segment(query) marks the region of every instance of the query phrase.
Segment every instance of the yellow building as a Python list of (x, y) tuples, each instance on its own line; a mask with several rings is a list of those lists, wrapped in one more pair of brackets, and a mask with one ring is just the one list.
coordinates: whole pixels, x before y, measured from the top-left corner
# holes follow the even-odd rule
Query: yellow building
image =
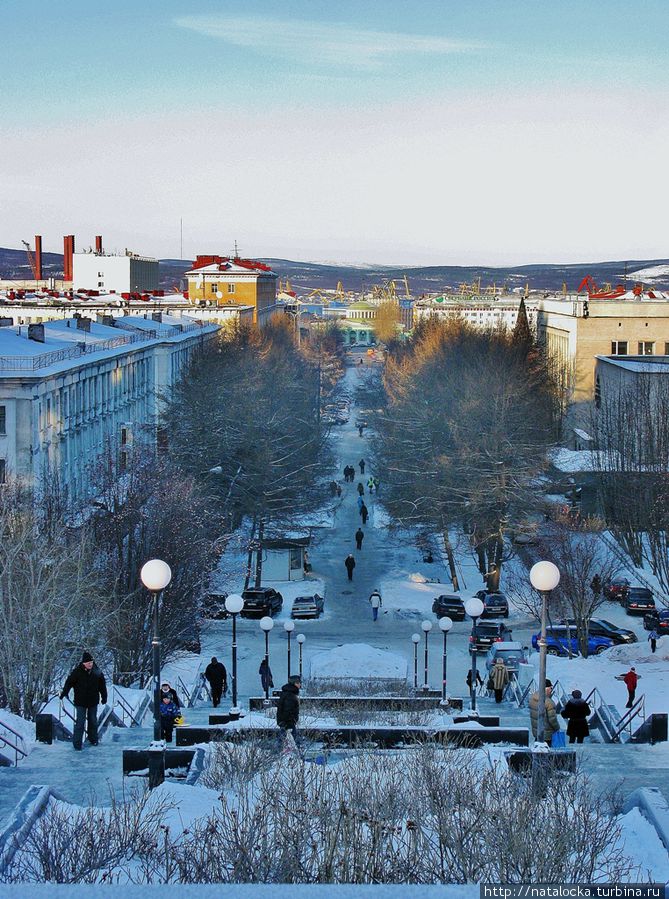
[(252, 260), (215, 256), (198, 256), (192, 269), (186, 273), (189, 299), (195, 304), (226, 306), (233, 304), (253, 307), (253, 322), (262, 325), (273, 315), (276, 307), (276, 295), (277, 275), (265, 264)]
[(658, 292), (639, 294), (630, 292), (616, 299), (597, 299), (576, 295), (560, 298), (549, 297), (539, 300), (537, 315), (537, 336), (551, 358), (559, 363), (571, 388), (571, 401), (575, 403), (589, 402), (593, 399), (596, 356), (623, 356), (669, 355), (669, 300)]

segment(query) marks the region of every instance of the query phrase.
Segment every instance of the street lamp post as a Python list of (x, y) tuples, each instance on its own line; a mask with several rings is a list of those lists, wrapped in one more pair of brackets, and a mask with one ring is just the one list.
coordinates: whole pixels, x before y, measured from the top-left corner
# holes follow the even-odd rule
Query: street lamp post
[(418, 633), (414, 633), (411, 638), (414, 646), (414, 690), (418, 690), (418, 645), (420, 641), (420, 636)]
[(484, 604), (478, 597), (471, 597), (465, 604), (465, 610), (467, 614), (472, 619), (471, 652), (471, 667), (470, 704), (471, 712), (476, 713), (476, 689), (477, 667), (476, 630), (477, 621), (481, 616), (484, 610)]
[(303, 645), (306, 639), (305, 635), (300, 633), (296, 637), (299, 647), (299, 672), (300, 680), (302, 680), (303, 666)]
[(140, 578), (144, 586), (152, 594), (153, 609), (152, 658), (153, 700), (154, 734), (152, 743), (149, 750), (149, 787), (154, 788), (164, 781), (165, 759), (165, 745), (161, 738), (160, 697), (161, 644), (159, 633), (159, 605), (161, 592), (169, 585), (172, 576), (170, 566), (165, 562), (154, 558), (143, 565), (140, 572)]
[(293, 621), (289, 620), (284, 623), (284, 629), (287, 635), (287, 680), (289, 680), (291, 676), (291, 635), (295, 628), (295, 625)]
[(444, 706), (448, 704), (447, 695), (447, 636), (453, 625), (452, 619), (447, 616), (439, 618), (439, 627), (443, 634), (442, 674), (442, 698), (440, 704)]
[(425, 636), (424, 659), (424, 683), (422, 689), (425, 691), (429, 690), (428, 673), (428, 635), (432, 628), (432, 622), (426, 619), (422, 621), (421, 626)]
[(238, 697), (237, 664), (237, 641), (236, 620), (237, 616), (243, 608), (244, 601), (240, 594), (230, 594), (225, 601), (225, 605), (226, 611), (232, 616), (232, 706), (229, 713), (231, 719), (238, 719), (241, 713), (237, 703)]
[(539, 644), (539, 664), (537, 742), (544, 742), (545, 734), (545, 699), (546, 677), (546, 664), (547, 646), (546, 642), (547, 610), (548, 600), (551, 592), (559, 585), (560, 573), (556, 565), (548, 561), (539, 561), (530, 569), (530, 580), (533, 587), (540, 593), (542, 598), (540, 635)]
[(265, 637), (265, 663), (266, 667), (265, 688), (265, 703), (269, 704), (269, 634), (274, 625), (273, 619), (269, 616), (264, 616), (260, 621), (260, 626), (264, 633)]

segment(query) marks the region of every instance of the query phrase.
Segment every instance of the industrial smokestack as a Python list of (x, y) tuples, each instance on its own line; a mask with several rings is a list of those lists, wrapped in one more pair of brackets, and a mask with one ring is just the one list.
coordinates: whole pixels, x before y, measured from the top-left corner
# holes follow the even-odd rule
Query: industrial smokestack
[(75, 244), (74, 235), (66, 235), (64, 238), (64, 282), (73, 282), (73, 257)]
[(35, 252), (34, 256), (35, 262), (35, 280), (42, 280), (42, 239), (41, 235), (35, 235)]
[(95, 252), (98, 254), (103, 254), (102, 236), (98, 234), (95, 238)]

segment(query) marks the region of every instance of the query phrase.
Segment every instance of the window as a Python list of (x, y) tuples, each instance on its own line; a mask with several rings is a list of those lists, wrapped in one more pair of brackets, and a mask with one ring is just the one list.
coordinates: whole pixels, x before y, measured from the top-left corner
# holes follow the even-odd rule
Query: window
[(119, 455), (119, 469), (123, 472), (127, 470), (128, 455), (126, 451), (122, 451)]
[(128, 443), (128, 432), (127, 428), (123, 427), (125, 428), (121, 428), (121, 445), (124, 446)]
[(611, 346), (611, 355), (628, 355), (628, 345), (627, 341), (612, 341)]
[(3, 404), (0, 408), (0, 435), (6, 435), (6, 408)]
[(0, 486), (6, 483), (6, 459), (0, 459)]
[(236, 292), (235, 291), (236, 285), (233, 283), (228, 283), (227, 288), (227, 290), (228, 294), (232, 294)]
[(212, 283), (211, 286), (211, 293), (215, 295), (218, 291), (218, 284), (216, 283)]
[(104, 287), (104, 282), (99, 280), (97, 286), (100, 287)]
[(655, 349), (654, 342), (650, 341), (639, 341), (638, 346), (638, 355), (654, 355)]
[(104, 272), (99, 271), (98, 273), (98, 277), (100, 278), (104, 277)]
[(669, 342), (665, 342), (664, 347), (664, 355), (669, 355)]

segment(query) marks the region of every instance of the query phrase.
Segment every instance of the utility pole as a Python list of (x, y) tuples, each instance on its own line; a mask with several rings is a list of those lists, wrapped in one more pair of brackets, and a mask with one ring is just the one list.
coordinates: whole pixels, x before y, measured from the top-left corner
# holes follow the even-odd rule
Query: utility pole
[(182, 261), (183, 257), (183, 218), (180, 218), (180, 258)]

